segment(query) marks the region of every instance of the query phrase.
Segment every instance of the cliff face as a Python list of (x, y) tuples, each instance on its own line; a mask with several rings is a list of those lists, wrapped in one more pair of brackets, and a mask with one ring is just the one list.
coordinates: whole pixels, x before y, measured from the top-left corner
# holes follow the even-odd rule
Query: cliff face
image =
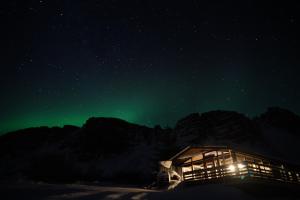
[(300, 150), (298, 147), (300, 139), (300, 117), (294, 113), (285, 109), (275, 107), (270, 108), (264, 113), (258, 117), (253, 120), (259, 127), (262, 132), (264, 140), (269, 152), (276, 157), (300, 164), (300, 156), (299, 158)]
[(52, 128), (44, 127), (27, 129), (14, 132), (0, 137), (0, 178), (23, 178), (48, 181), (107, 180), (113, 180), (131, 182), (146, 182), (152, 179), (157, 166), (157, 161), (167, 159), (184, 147), (191, 144), (202, 145), (225, 145), (260, 153), (287, 160), (300, 163), (298, 157), (298, 150), (293, 147), (299, 143), (299, 116), (289, 111), (277, 108), (270, 108), (267, 112), (254, 119), (250, 119), (242, 114), (230, 111), (213, 111), (201, 114), (197, 113), (189, 115), (178, 121), (173, 129), (163, 129), (158, 126), (151, 128), (130, 123), (123, 120), (112, 118), (89, 118), (82, 127), (66, 126), (62, 128)]
[(201, 115), (197, 113), (192, 114), (178, 121), (176, 125), (174, 130), (177, 135), (183, 140), (186, 138), (190, 138), (185, 142), (190, 143), (201, 144), (205, 144), (213, 142), (217, 144), (223, 144), (225, 145), (232, 144), (255, 143), (261, 139), (261, 133), (255, 122), (241, 114), (235, 112), (227, 111), (211, 111), (213, 112), (204, 113)]
[(275, 128), (283, 130), (291, 134), (296, 136), (300, 136), (300, 117), (294, 113), (288, 110), (276, 107), (271, 107), (266, 112), (262, 114), (257, 118), (256, 117), (256, 122), (264, 126), (274, 127)]

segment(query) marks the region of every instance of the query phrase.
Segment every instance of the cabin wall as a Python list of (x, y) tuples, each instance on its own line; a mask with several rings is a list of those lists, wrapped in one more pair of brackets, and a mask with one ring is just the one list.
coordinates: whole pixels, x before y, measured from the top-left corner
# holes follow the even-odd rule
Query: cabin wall
[(222, 166), (226, 165), (233, 164), (233, 159), (231, 154), (229, 150), (224, 150), (226, 151), (210, 151), (196, 155), (192, 157), (188, 160), (182, 165), (182, 170), (183, 172), (187, 172), (200, 169), (208, 169), (213, 168), (218, 166)]

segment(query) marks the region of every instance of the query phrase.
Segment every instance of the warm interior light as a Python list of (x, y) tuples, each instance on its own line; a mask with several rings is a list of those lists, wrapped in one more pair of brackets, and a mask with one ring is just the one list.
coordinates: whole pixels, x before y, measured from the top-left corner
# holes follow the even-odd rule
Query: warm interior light
[(245, 167), (245, 165), (240, 163), (237, 164), (239, 165), (237, 165), (239, 169), (241, 169)]
[(231, 172), (235, 172), (235, 166), (234, 165), (230, 165), (228, 168), (229, 171)]

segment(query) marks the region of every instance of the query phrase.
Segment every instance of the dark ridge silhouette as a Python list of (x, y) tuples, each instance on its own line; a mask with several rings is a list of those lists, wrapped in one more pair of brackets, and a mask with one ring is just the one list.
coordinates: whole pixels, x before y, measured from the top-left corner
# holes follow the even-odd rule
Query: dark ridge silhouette
[[(149, 183), (154, 179), (158, 161), (167, 159), (182, 148), (189, 144), (208, 145), (227, 145), (249, 150), (258, 153), (262, 153), (281, 159), (288, 160), (297, 164), (300, 160), (290, 156), (286, 149), (298, 144), (298, 140), (299, 122), (299, 116), (287, 110), (279, 108), (269, 108), (266, 112), (255, 118), (251, 119), (242, 114), (231, 111), (213, 111), (200, 114), (195, 112), (179, 120), (174, 128), (162, 128), (158, 125), (153, 128), (131, 123), (124, 120), (113, 118), (95, 117), (88, 119), (82, 127), (70, 126), (48, 128), (46, 127), (30, 128), (12, 132), (0, 137), (0, 179), (4, 180), (9, 179), (24, 179), (39, 180), (51, 182), (94, 181), (110, 181), (132, 183)], [(293, 153), (297, 155), (298, 151), (294, 150)]]
[(212, 111), (205, 113), (201, 114), (195, 113), (188, 116), (178, 121), (176, 125), (175, 130), (178, 134), (182, 136), (189, 135), (196, 135), (198, 136), (191, 141), (193, 143), (201, 144), (201, 142), (209, 137), (212, 137), (220, 141), (228, 139), (237, 143), (241, 143), (245, 140), (248, 140), (250, 142), (255, 142), (261, 135), (261, 133), (257, 126), (253, 121), (242, 114), (236, 112), (228, 111)]
[(300, 128), (300, 117), (294, 113), (286, 109), (284, 109), (277, 107), (272, 107), (268, 108), (267, 112), (262, 114), (258, 119), (261, 123), (271, 126), (288, 131), (292, 134), (299, 136)]

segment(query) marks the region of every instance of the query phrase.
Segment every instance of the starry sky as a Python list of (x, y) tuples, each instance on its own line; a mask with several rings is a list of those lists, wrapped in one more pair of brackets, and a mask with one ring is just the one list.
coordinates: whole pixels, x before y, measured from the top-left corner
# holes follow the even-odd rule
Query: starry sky
[(210, 0), (176, 1), (131, 0), (127, 1), (107, 0), (11, 0), (1, 2), (0, 11), (1, 30), (0, 89), (1, 94), (0, 107), (0, 134), (9, 131), (28, 127), (45, 125), (50, 126), (69, 124), (82, 125), (87, 118), (94, 116), (118, 117), (136, 123), (152, 126), (157, 124), (173, 127), (177, 120), (192, 112), (203, 112), (220, 109), (237, 111), (252, 117), (265, 111), (268, 106), (280, 106), (300, 114), (299, 69), (300, 60), (299, 31), (300, 18), (296, 15), (300, 9), (296, 1), (282, 1), (278, 3), (271, 1), (231, 0), (223, 1)]

